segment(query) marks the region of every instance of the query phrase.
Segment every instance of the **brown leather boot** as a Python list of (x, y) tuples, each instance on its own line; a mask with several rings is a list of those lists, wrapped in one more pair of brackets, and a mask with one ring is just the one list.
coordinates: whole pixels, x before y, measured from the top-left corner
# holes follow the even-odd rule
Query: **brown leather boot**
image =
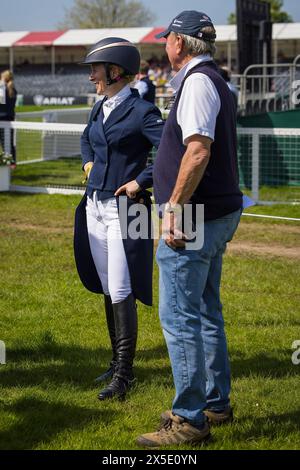
[(224, 411), (218, 412), (211, 410), (205, 410), (204, 413), (207, 417), (210, 424), (213, 425), (217, 426), (219, 425), (231, 423), (233, 420), (233, 412), (232, 408), (229, 406), (222, 410)]
[[(224, 410), (220, 412), (216, 412), (211, 410), (204, 410), (204, 412), (203, 412), (207, 418), (210, 425), (214, 426), (231, 423), (233, 420), (233, 412), (232, 408), (229, 406), (224, 409)], [(161, 414), (160, 420), (160, 424), (158, 430), (160, 430), (170, 418), (172, 414), (172, 410), (167, 410)]]
[(209, 440), (211, 436), (209, 424), (205, 422), (202, 429), (199, 430), (191, 425), (182, 418), (167, 411), (168, 415), (168, 419), (160, 429), (161, 430), (151, 433), (144, 434), (138, 437), (137, 444), (149, 448), (158, 448), (162, 446), (167, 446), (171, 445), (174, 446), (182, 444), (200, 444)]

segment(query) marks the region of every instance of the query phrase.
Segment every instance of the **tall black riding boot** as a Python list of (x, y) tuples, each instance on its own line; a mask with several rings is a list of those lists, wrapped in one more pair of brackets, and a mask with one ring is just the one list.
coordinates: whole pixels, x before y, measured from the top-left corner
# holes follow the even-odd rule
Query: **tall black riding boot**
[(112, 378), (114, 373), (116, 369), (117, 361), (116, 338), (115, 326), (114, 315), (111, 298), (110, 296), (104, 295), (105, 310), (108, 330), (110, 338), (112, 349), (113, 356), (108, 369), (101, 375), (94, 380), (98, 383), (108, 380)]
[(112, 399), (110, 398), (117, 397), (121, 399), (125, 397), (127, 391), (134, 382), (133, 367), (133, 362), (135, 354), (137, 337), (137, 310), (134, 296), (131, 293), (125, 300), (117, 304), (113, 304), (116, 333), (117, 363), (117, 367), (111, 382), (106, 388), (101, 391), (98, 396), (99, 400)]

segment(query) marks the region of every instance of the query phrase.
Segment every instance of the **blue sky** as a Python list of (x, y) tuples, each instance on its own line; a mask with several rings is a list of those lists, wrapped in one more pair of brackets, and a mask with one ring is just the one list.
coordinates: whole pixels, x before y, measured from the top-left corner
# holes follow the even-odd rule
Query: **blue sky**
[[(21, 31), (25, 30), (34, 31), (52, 30), (56, 29), (57, 25), (64, 17), (64, 9), (69, 7), (73, 4), (73, 0), (11, 0), (5, 1), (1, 0), (0, 19), (0, 30), (7, 31)], [(215, 24), (226, 24), (229, 13), (235, 10), (235, 0), (167, 0), (142, 0), (142, 3), (150, 9), (156, 14), (156, 19), (153, 26), (166, 26), (175, 15), (181, 11), (187, 9), (194, 9), (203, 11), (211, 16)], [(300, 21), (300, 4), (299, 0), (284, 0), (284, 7), (293, 17), (295, 21)]]

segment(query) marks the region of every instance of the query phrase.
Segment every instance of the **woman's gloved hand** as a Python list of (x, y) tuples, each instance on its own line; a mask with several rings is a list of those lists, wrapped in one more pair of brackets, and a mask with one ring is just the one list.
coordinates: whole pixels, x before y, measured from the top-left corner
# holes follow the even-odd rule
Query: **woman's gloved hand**
[(93, 162), (89, 162), (85, 164), (84, 167), (85, 178), (82, 182), (83, 184), (87, 183), (88, 180), (93, 166)]

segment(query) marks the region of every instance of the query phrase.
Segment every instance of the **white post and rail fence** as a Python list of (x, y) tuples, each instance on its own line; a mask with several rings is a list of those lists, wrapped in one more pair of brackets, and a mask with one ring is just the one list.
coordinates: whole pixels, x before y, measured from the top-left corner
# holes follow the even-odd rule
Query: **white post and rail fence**
[[(238, 157), (241, 188), (254, 199), (255, 203), (271, 202), (263, 196), (268, 193), (267, 188), (278, 188), (278, 195), (280, 192), (289, 196), (283, 198), (280, 202), (300, 203), (300, 129), (272, 128), (238, 128)], [(59, 158), (80, 158), (80, 137), (85, 127), (85, 124), (75, 124), (15, 121), (17, 122), (0, 122), (0, 142), (6, 153), (10, 153), (12, 139), (16, 145), (17, 163), (17, 169), (22, 165), (28, 165), (48, 161), (56, 161), (59, 166)], [(0, 165), (0, 191), (15, 191), (38, 192), (39, 189), (32, 184), (25, 186), (15, 185), (13, 180), (9, 183), (9, 169)], [(63, 192), (64, 188), (59, 185), (56, 189), (52, 188), (51, 192)], [(77, 192), (78, 188), (68, 188), (70, 193)], [(149, 160), (156, 158), (154, 152)], [(78, 161), (78, 171), (80, 172), (80, 161)], [(45, 187), (41, 190), (45, 193)]]

